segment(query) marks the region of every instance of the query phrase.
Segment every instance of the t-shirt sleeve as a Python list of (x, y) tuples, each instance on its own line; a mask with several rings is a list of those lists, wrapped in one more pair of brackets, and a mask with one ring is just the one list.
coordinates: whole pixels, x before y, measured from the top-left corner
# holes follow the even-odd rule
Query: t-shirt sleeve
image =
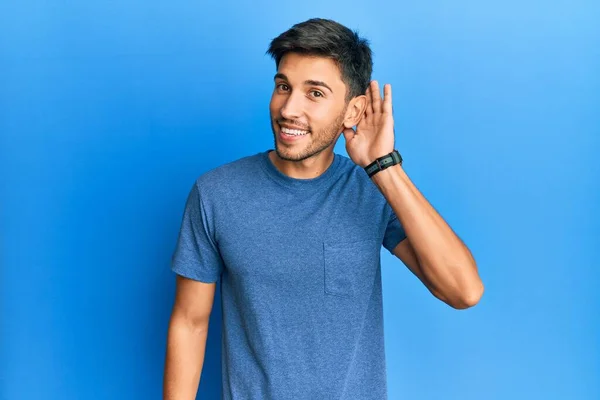
[(406, 238), (405, 231), (396, 215), (390, 205), (386, 203), (386, 210), (388, 210), (388, 215), (389, 215), (387, 227), (385, 232), (383, 241), (383, 245), (389, 252), (393, 254), (393, 250), (400, 242)]
[(188, 278), (207, 283), (212, 283), (217, 281), (223, 271), (223, 261), (214, 238), (214, 227), (212, 221), (207, 215), (207, 211), (203, 204), (197, 181), (190, 191), (186, 202), (176, 247), (171, 259), (171, 270), (178, 274)]

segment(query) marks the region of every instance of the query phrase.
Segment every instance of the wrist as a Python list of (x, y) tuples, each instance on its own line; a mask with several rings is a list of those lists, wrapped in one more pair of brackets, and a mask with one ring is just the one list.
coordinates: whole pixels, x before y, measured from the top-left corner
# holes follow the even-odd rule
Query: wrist
[(397, 150), (393, 150), (392, 152), (385, 155), (377, 158), (371, 162), (367, 165), (363, 167), (366, 172), (370, 178), (372, 178), (383, 171), (395, 165), (402, 165), (403, 160), (400, 154)]

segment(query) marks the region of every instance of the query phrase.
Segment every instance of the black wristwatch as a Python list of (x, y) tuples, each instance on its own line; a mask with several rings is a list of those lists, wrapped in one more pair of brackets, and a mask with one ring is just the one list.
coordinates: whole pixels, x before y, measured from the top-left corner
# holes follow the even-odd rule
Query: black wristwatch
[(385, 169), (397, 164), (401, 165), (403, 160), (400, 154), (396, 149), (394, 151), (384, 156), (378, 158), (373, 162), (364, 168), (370, 178), (378, 172)]

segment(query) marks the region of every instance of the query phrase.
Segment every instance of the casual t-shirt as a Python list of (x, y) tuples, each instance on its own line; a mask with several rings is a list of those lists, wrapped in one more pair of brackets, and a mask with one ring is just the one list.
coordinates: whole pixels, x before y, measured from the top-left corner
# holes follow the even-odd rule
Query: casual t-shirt
[(186, 204), (179, 236), (172, 260), (172, 270), (185, 277), (208, 283), (220, 282), (222, 309), (222, 398), (238, 400), (343, 400), (387, 399), (387, 392), (384, 347), (380, 254), (382, 245), (390, 252), (406, 236), (395, 214), (382, 194), (363, 169), (343, 155), (335, 154), (333, 162), (324, 173), (314, 179), (294, 179), (280, 172), (269, 159), (267, 150), (212, 169), (199, 177), (191, 188)]

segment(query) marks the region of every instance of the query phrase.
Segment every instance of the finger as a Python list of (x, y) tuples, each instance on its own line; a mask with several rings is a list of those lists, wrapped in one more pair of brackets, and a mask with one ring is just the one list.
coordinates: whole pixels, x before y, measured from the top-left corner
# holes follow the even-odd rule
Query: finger
[(391, 84), (385, 84), (384, 87), (383, 112), (385, 113), (392, 114), (392, 91)]
[(373, 113), (377, 114), (381, 112), (381, 98), (379, 86), (377, 81), (372, 81), (371, 86), (372, 105)]
[(346, 142), (350, 141), (354, 136), (356, 132), (351, 128), (345, 128), (342, 132)]
[(363, 119), (369, 117), (372, 113), (372, 106), (371, 85), (369, 85), (365, 93), (366, 97), (366, 103), (365, 114), (363, 117)]

